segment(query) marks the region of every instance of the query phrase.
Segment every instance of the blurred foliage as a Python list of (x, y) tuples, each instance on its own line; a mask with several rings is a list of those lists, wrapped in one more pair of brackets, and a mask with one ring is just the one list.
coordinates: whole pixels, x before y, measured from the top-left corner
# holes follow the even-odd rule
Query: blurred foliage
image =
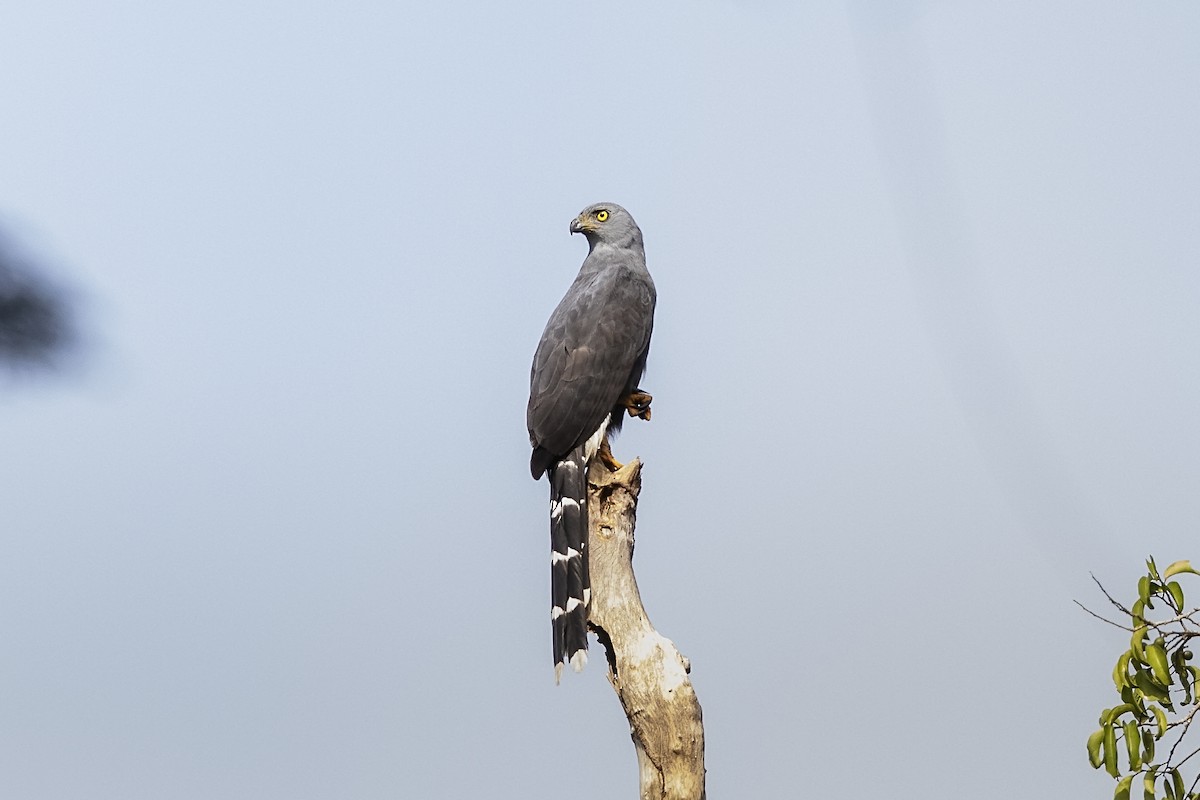
[[(1144, 800), (1200, 800), (1200, 773), (1187, 784), (1183, 768), (1200, 750), (1200, 744), (1187, 734), (1200, 706), (1200, 668), (1192, 664), (1191, 640), (1200, 635), (1200, 627), (1195, 618), (1200, 608), (1186, 609), (1184, 591), (1176, 576), (1200, 573), (1187, 561), (1177, 561), (1160, 572), (1153, 558), (1146, 561), (1147, 573), (1139, 578), (1136, 601), (1128, 608), (1115, 599), (1096, 581), (1110, 603), (1120, 614), (1119, 621), (1090, 612), (1129, 633), (1129, 647), (1116, 660), (1111, 679), (1121, 702), (1100, 712), (1099, 727), (1087, 740), (1087, 754), (1093, 768), (1103, 768), (1117, 781), (1114, 800), (1128, 800), (1136, 788)], [(1191, 763), (1191, 772), (1199, 765)]]

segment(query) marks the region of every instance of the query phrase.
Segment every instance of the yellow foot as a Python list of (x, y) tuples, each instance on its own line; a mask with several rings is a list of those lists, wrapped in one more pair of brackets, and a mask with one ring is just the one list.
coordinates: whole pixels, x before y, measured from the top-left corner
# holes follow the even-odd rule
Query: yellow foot
[(621, 400), (630, 417), (636, 417), (648, 421), (651, 419), (651, 409), (652, 395), (639, 389), (632, 392)]
[(600, 460), (610, 471), (615, 472), (621, 469), (624, 465), (619, 462), (613, 457), (608, 440), (606, 437), (603, 441), (597, 454)]

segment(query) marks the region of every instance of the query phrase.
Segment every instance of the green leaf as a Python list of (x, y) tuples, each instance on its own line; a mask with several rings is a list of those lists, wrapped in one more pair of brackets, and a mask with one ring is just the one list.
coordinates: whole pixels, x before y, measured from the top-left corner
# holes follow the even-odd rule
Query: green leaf
[(1162, 704), (1167, 707), (1170, 707), (1171, 703), (1169, 692), (1166, 688), (1156, 683), (1151, 674), (1143, 669), (1140, 669), (1135, 672), (1133, 679), (1137, 688), (1144, 692), (1146, 696)]
[(1157, 732), (1154, 738), (1157, 739), (1165, 735), (1168, 725), (1166, 714), (1160, 706), (1155, 705), (1150, 708), (1156, 718), (1157, 726)]
[(1160, 639), (1145, 647), (1146, 660), (1152, 670), (1156, 680), (1165, 687), (1169, 687), (1173, 681), (1168, 665), (1168, 660)]
[(1143, 643), (1147, 636), (1147, 626), (1143, 625), (1138, 625), (1134, 630), (1132, 634), (1130, 643), (1132, 656), (1142, 663), (1146, 663), (1146, 657)]
[(1155, 785), (1157, 777), (1152, 767), (1146, 773), (1143, 780), (1144, 794), (1144, 800), (1155, 800)]
[(1184, 783), (1178, 768), (1177, 768), (1170, 771), (1171, 780), (1177, 798), (1183, 798), (1185, 794)]
[(1142, 576), (1138, 582), (1138, 594), (1140, 602), (1147, 604), (1149, 603), (1150, 593), (1150, 584), (1151, 580), (1149, 576)]
[(1125, 694), (1129, 695), (1127, 702), (1134, 706), (1134, 712), (1140, 721), (1144, 721), (1149, 718), (1149, 714), (1146, 709), (1144, 693), (1139, 689), (1131, 687), (1127, 687), (1122, 693), (1122, 699), (1125, 699)]
[(1155, 751), (1155, 736), (1146, 734), (1142, 736), (1142, 742), (1144, 751), (1143, 756), (1143, 763), (1149, 764), (1153, 763)]
[(1101, 728), (1092, 733), (1087, 740), (1087, 748), (1089, 761), (1093, 768), (1098, 768), (1102, 765), (1104, 758), (1101, 749), (1105, 735), (1105, 729)]
[(1200, 574), (1196, 569), (1192, 567), (1190, 560), (1181, 560), (1173, 563), (1167, 567), (1163, 574), (1163, 579), (1168, 579), (1178, 574), (1185, 573)]
[(1126, 747), (1130, 765), (1130, 769), (1135, 772), (1140, 770), (1141, 766), (1141, 741), (1140, 730), (1137, 723), (1132, 720), (1124, 724), (1124, 732)]
[(1131, 611), (1132, 620), (1135, 626), (1146, 624), (1145, 612), (1146, 602), (1140, 599), (1133, 604)]
[(1114, 779), (1118, 777), (1120, 773), (1117, 762), (1117, 757), (1115, 733), (1115, 728), (1110, 725), (1106, 725), (1103, 730), (1104, 731), (1103, 742), (1103, 757), (1105, 769)]
[(1119, 658), (1114, 667), (1113, 674), (1113, 680), (1115, 685), (1118, 690), (1122, 689), (1130, 685), (1128, 673), (1128, 668), (1131, 655), (1130, 651), (1125, 651)]
[(1151, 555), (1146, 562), (1147, 568), (1151, 577), (1156, 580), (1160, 579), (1158, 571), (1153, 557)]
[(1186, 664), (1183, 655), (1183, 648), (1177, 648), (1171, 652), (1170, 656), (1172, 665), (1177, 676), (1178, 674), (1184, 693), (1183, 703), (1187, 705), (1192, 703), (1192, 686), (1191, 673)]
[(1122, 778), (1117, 785), (1114, 796), (1114, 800), (1129, 800), (1132, 781), (1134, 775), (1130, 774)]
[(1123, 703), (1111, 709), (1108, 716), (1107, 722), (1115, 725), (1120, 723), (1120, 716), (1126, 713), (1134, 712), (1134, 706), (1127, 703)]
[(1184, 607), (1184, 594), (1181, 585), (1176, 581), (1172, 581), (1165, 586), (1174, 603), (1177, 611), (1182, 612)]

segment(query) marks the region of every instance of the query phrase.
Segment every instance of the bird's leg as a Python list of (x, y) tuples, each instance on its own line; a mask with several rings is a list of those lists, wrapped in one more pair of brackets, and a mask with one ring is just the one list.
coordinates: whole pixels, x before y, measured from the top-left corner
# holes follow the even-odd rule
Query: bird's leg
[(639, 389), (636, 389), (622, 399), (622, 404), (626, 409), (630, 417), (636, 417), (648, 421), (651, 419), (651, 409), (652, 395)]
[[(651, 416), (651, 408), (652, 396), (638, 388), (619, 400), (618, 408), (623, 406), (631, 417), (637, 417), (648, 421)], [(606, 433), (597, 452), (598, 458), (609, 470), (615, 472), (623, 468), (623, 464), (615, 459), (612, 453), (607, 434)]]
[(606, 434), (597, 453), (597, 455), (603, 465), (613, 472), (620, 470), (624, 465), (617, 461), (612, 454), (608, 439)]

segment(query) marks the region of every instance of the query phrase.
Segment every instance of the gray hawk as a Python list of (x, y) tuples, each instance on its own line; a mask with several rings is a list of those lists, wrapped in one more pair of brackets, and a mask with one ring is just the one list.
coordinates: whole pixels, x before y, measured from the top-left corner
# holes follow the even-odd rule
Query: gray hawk
[(587, 608), (589, 604), (587, 474), (591, 462), (598, 457), (611, 469), (620, 469), (609, 448), (608, 437), (620, 429), (624, 413), (649, 420), (651, 396), (637, 388), (647, 362), (657, 293), (646, 265), (642, 234), (629, 212), (614, 203), (598, 203), (585, 208), (570, 224), (571, 233), (584, 233), (590, 249), (574, 281), (550, 317), (537, 348), (532, 365), (527, 420), (532, 449), (531, 472), (535, 480), (547, 473), (550, 485), (553, 655), (557, 682), (565, 662), (580, 672), (587, 660)]

